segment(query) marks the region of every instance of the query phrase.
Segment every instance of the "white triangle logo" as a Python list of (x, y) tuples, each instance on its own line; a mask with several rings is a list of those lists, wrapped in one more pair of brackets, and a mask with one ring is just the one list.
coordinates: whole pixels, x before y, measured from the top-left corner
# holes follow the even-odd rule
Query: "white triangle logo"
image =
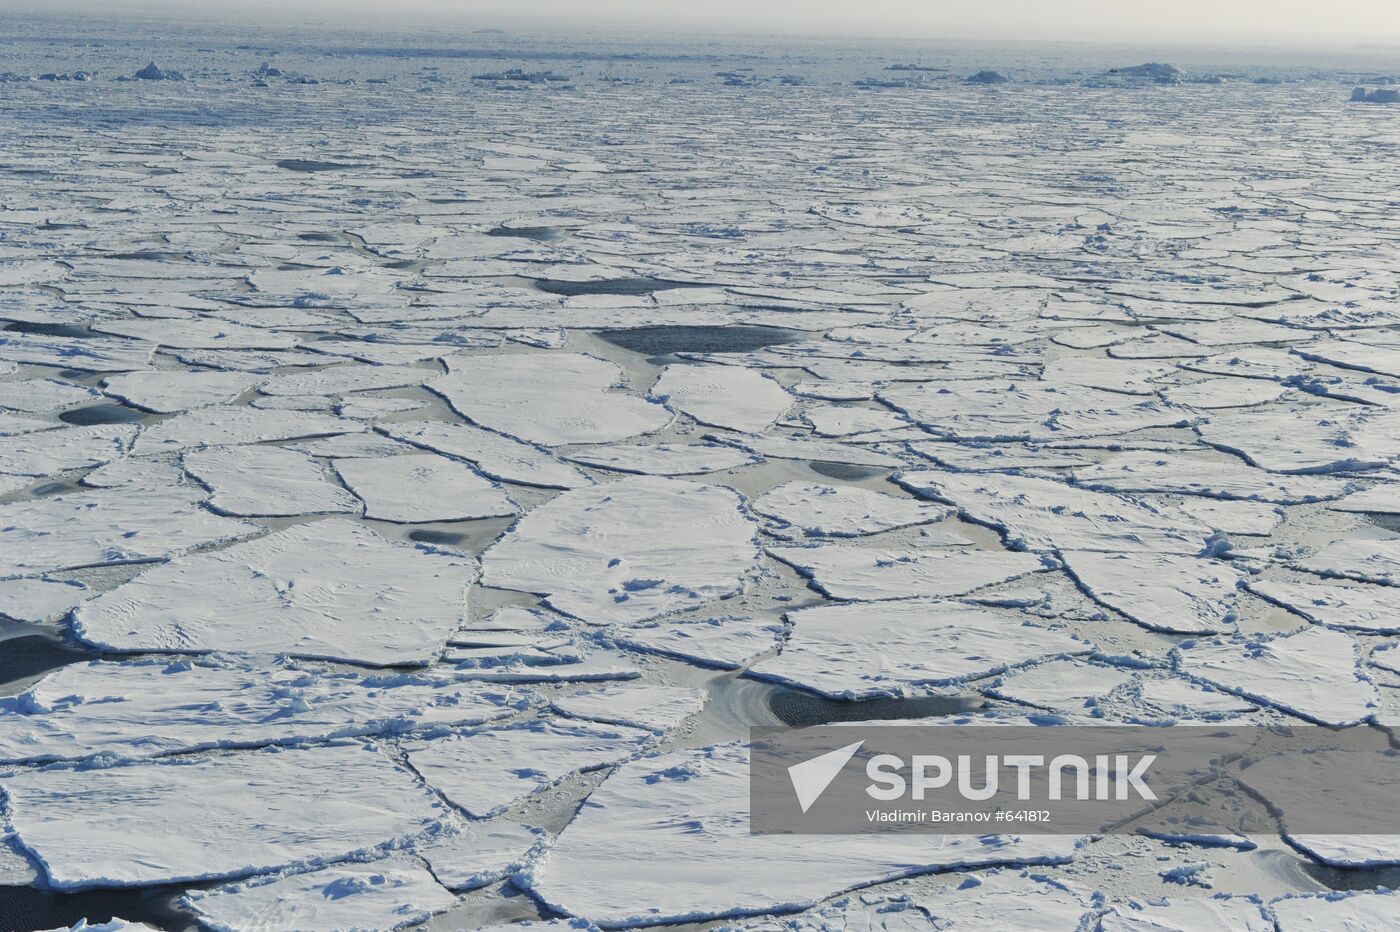
[(803, 813), (808, 811), (864, 743), (864, 739), (789, 767), (789, 775)]

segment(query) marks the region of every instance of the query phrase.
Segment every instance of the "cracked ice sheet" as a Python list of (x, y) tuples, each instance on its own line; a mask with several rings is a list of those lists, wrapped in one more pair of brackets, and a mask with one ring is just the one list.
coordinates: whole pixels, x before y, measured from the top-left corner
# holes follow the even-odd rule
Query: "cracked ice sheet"
[(623, 725), (659, 733), (671, 731), (687, 718), (700, 710), (707, 696), (706, 690), (647, 684), (616, 685), (571, 693), (554, 699), (550, 705), (558, 714), (608, 724)]
[(52, 379), (29, 379), (24, 380), (0, 382), (0, 407), (31, 414), (40, 414), (98, 400), (102, 397), (92, 389)]
[(233, 516), (288, 516), (331, 513), (358, 513), (361, 509), (360, 501), (332, 479), (322, 465), (305, 454), (272, 446), (233, 446), (186, 451), (182, 459), (186, 472), (212, 491), (207, 505), (217, 513)]
[(486, 476), (501, 481), (544, 488), (573, 489), (592, 485), (592, 480), (578, 469), (557, 459), (550, 453), (540, 448), (473, 425), (448, 423), (436, 421), (386, 423), (378, 428), (382, 433), (401, 441), (473, 463)]
[(649, 730), (583, 721), (537, 719), (520, 725), (404, 744), (408, 762), (431, 786), (473, 818), (486, 818), (506, 809), (516, 801), (579, 772), (603, 767), (634, 756), (656, 738)]
[(984, 689), (989, 694), (1025, 704), (1068, 712), (1083, 712), (1109, 693), (1132, 680), (1132, 674), (1117, 669), (1087, 664), (1079, 660), (1063, 659), (1021, 668), (1000, 678), (998, 683)]
[(0, 576), (28, 575), (62, 569), (156, 560), (206, 544), (239, 540), (262, 530), (257, 525), (216, 515), (201, 507), (203, 491), (186, 487), (130, 487), (98, 492), (81, 492), (0, 504)]
[(373, 665), (428, 664), (440, 654), (449, 635), (463, 622), (464, 590), (476, 576), (476, 561), (464, 556), (391, 543), (363, 526), (344, 519), (328, 519), (292, 528), (224, 549), (175, 559), (85, 604), (74, 616), (73, 632), (83, 642), (112, 651), (230, 652), (340, 659)]
[(482, 585), (541, 594), (551, 608), (593, 624), (633, 624), (669, 612), (700, 606), (741, 592), (745, 575), (757, 563), (756, 525), (741, 512), (739, 495), (728, 489), (665, 478), (637, 477), (564, 493), (528, 513), (482, 557)]
[(858, 465), (879, 468), (896, 468), (905, 464), (895, 457), (854, 445), (831, 441), (796, 439), (780, 436), (742, 435), (707, 435), (705, 439), (729, 444), (767, 458), (800, 460)]
[(1374, 684), (1363, 674), (1357, 642), (1348, 634), (1323, 628), (1312, 628), (1269, 638), (1185, 642), (1178, 648), (1175, 663), (1180, 672), (1217, 688), (1272, 707), (1322, 725), (1343, 726), (1365, 721), (1378, 711), (1381, 699)]
[(951, 515), (951, 509), (910, 498), (902, 498), (857, 487), (824, 485), (815, 483), (789, 482), (770, 491), (752, 503), (753, 511), (772, 519), (783, 533), (814, 537), (856, 537), (941, 520)]
[(1305, 405), (1302, 410), (1271, 408), (1248, 412), (1216, 414), (1196, 428), (1205, 442), (1222, 450), (1237, 454), (1253, 465), (1275, 472), (1299, 474), (1366, 471), (1384, 467), (1400, 453), (1400, 410), (1381, 410), (1373, 408), (1312, 411)]
[(759, 661), (747, 672), (750, 676), (787, 683), (836, 698), (849, 699), (893, 695), (975, 679), (1028, 663), (1092, 652), (1093, 645), (1066, 632), (1033, 625), (1031, 616), (1018, 611), (935, 599), (908, 599), (895, 601), (816, 606), (788, 613), (793, 630), (779, 655)]
[(1073, 858), (1077, 839), (1067, 836), (961, 836), (855, 835), (843, 837), (839, 845), (808, 843), (793, 836), (750, 834), (749, 829), (748, 753), (741, 743), (667, 752), (625, 764), (594, 792), (545, 857), (527, 869), (520, 881), (549, 907), (571, 915), (584, 916), (607, 927), (628, 927), (807, 908), (824, 899), (858, 887), (940, 869), (1008, 863), (1059, 863)]
[(1202, 550), (1212, 529), (1188, 518), (1179, 511), (1155, 508), (1143, 502), (1111, 494), (1080, 490), (1053, 480), (1005, 474), (967, 474), (918, 469), (899, 474), (895, 480), (915, 493), (951, 502), (970, 520), (1000, 529), (1009, 547), (1032, 550), (1078, 550), (1196, 554)]
[(135, 455), (151, 455), (207, 446), (252, 444), (291, 439), (362, 432), (366, 425), (356, 421), (319, 414), (296, 411), (268, 410), (250, 407), (211, 406), (182, 413), (144, 428), (132, 449)]
[(448, 816), (432, 793), (373, 747), (353, 744), (315, 749), (263, 751), (189, 760), (152, 762), (92, 770), (39, 770), (0, 778), (18, 839), (38, 860), (53, 888), (65, 890), (230, 878), (298, 865), (316, 865), (435, 828)]
[(423, 453), (341, 460), (335, 464), (336, 471), (350, 488), (365, 504), (365, 517), (399, 523), (416, 523), (465, 520), (513, 515), (519, 510), (505, 493), (464, 464), (435, 454)]
[(265, 880), (255, 880), (187, 894), (181, 903), (195, 913), (202, 925), (218, 932), (295, 929), (304, 932), (336, 932), (348, 929), (396, 930), (406, 928), (453, 907), (458, 901), (422, 864), (405, 856), (378, 861), (338, 864), (320, 870)]
[(443, 397), (458, 414), (480, 425), (521, 440), (549, 446), (577, 443), (598, 443), (623, 440), (636, 435), (658, 431), (669, 423), (672, 415), (665, 407), (616, 389), (623, 376), (621, 368), (610, 362), (581, 354), (549, 352), (448, 358), (448, 373), (429, 382), (427, 387)]
[(1212, 634), (1232, 630), (1237, 618), (1238, 587), (1248, 574), (1220, 560), (1157, 553), (1101, 553), (1086, 551), (1060, 551), (1067, 570), (1094, 600), (1123, 614), (1135, 622), (1152, 630), (1176, 633)]
[(308, 668), (268, 668), (245, 664), (209, 665), (187, 661), (137, 660), (80, 662), (56, 670), (18, 696), (0, 700), (0, 762), (19, 762), (85, 758), (100, 754), (115, 758), (142, 758), (214, 748), (250, 747), (433, 727), (476, 724), (514, 713), (516, 701), (508, 690), (456, 682), (452, 677), (417, 675), (382, 676)]
[(1025, 574), (1047, 569), (1040, 557), (1032, 554), (1001, 551), (960, 551), (868, 548), (832, 543), (812, 546), (768, 547), (766, 552), (812, 580), (812, 586), (833, 599), (867, 601), (923, 597), (954, 596)]
[(775, 379), (756, 371), (731, 366), (669, 365), (664, 368), (650, 391), (651, 397), (688, 415), (701, 424), (748, 433), (761, 433), (786, 412), (795, 399)]

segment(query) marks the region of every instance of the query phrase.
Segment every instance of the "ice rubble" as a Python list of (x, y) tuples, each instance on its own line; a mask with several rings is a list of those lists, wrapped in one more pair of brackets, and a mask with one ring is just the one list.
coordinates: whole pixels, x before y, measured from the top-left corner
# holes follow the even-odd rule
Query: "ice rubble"
[(412, 926), (455, 905), (457, 900), (424, 866), (411, 858), (397, 857), (379, 861), (338, 864), (307, 873), (292, 874), (265, 881), (255, 880), (188, 894), (183, 901), (205, 927), (218, 932), (240, 932), (251, 929), (292, 929), (321, 932), (360, 928), (395, 930)]
[(390, 543), (369, 529), (345, 519), (329, 519), (295, 527), (224, 549), (176, 558), (83, 605), (74, 615), (73, 632), (86, 643), (113, 651), (225, 652), (343, 659), (373, 665), (428, 664), (440, 653), (449, 635), (463, 621), (463, 592), (476, 576), (476, 562), (465, 556)]
[(324, 863), (438, 827), (448, 814), (432, 794), (376, 748), (356, 744), (307, 750), (282, 750), (84, 770), (37, 770), (0, 778), (20, 843), (37, 858), (53, 888), (67, 890), (239, 877), (286, 867)]
[(773, 520), (779, 533), (811, 537), (853, 537), (874, 534), (893, 529), (937, 521), (948, 516), (951, 510), (914, 499), (903, 498), (857, 487), (839, 486), (794, 481), (782, 485), (765, 494), (751, 504), (754, 511)]
[(513, 515), (519, 510), (506, 494), (464, 464), (438, 455), (425, 453), (341, 460), (335, 464), (336, 471), (350, 488), (365, 504), (365, 517), (399, 523), (416, 523), (465, 520)]
[(802, 909), (840, 892), (893, 878), (959, 866), (1066, 861), (1074, 855), (1076, 838), (1050, 835), (1006, 836), (849, 835), (838, 845), (793, 845), (791, 836), (749, 833), (747, 752), (741, 743), (677, 750), (625, 764), (591, 795), (548, 853), (519, 879), (550, 907), (614, 928)]
[(578, 772), (606, 766), (633, 756), (655, 738), (650, 730), (580, 721), (538, 719), (524, 724), (404, 744), (410, 766), (443, 796), (473, 818), (485, 818), (507, 808), (516, 801)]
[(970, 550), (964, 551), (871, 548), (832, 544), (799, 547), (768, 547), (766, 552), (812, 579), (812, 586), (833, 599), (862, 601), (960, 595), (985, 586), (1046, 569), (1041, 559), (1031, 554), (997, 551)]
[(1065, 632), (1038, 626), (1023, 612), (953, 601), (906, 599), (894, 601), (817, 606), (788, 613), (793, 631), (777, 656), (760, 660), (749, 669), (750, 676), (787, 683), (837, 698), (851, 699), (895, 694), (975, 679), (1028, 663), (1090, 652), (1094, 646)]
[(330, 513), (358, 513), (361, 509), (360, 502), (329, 476), (323, 466), (305, 454), (272, 446), (235, 446), (190, 450), (181, 458), (186, 471), (212, 492), (207, 505), (217, 513), (237, 517), (264, 516), (288, 516)]
[(795, 400), (777, 381), (757, 371), (731, 366), (669, 365), (664, 368), (650, 391), (651, 397), (690, 416), (701, 424), (749, 433), (761, 433), (786, 412)]
[(245, 663), (216, 665), (164, 660), (78, 662), (56, 670), (18, 696), (0, 700), (0, 761), (11, 762), (87, 758), (140, 758), (212, 748), (254, 747), (348, 736), (482, 723), (514, 712), (510, 691), (455, 681), (451, 676), (380, 676), (296, 667), (273, 668)]
[(430, 388), (447, 400), (454, 410), (472, 422), (521, 440), (548, 446), (575, 443), (599, 443), (619, 440), (663, 429), (672, 417), (664, 407), (613, 388), (622, 380), (622, 370), (613, 363), (581, 354), (559, 353), (518, 353), (493, 356), (476, 356), (448, 360), (448, 373), (427, 383)]
[(571, 490), (534, 509), (482, 557), (483, 585), (542, 594), (552, 608), (594, 624), (630, 624), (732, 595), (742, 590), (744, 574), (757, 562), (754, 523), (742, 513), (738, 494), (723, 488), (664, 478), (636, 476), (594, 488)]

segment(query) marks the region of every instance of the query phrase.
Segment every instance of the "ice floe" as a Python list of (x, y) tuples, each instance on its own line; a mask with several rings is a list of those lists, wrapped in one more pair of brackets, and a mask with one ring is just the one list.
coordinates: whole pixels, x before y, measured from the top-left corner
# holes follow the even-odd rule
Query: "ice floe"
[(914, 499), (904, 498), (856, 487), (797, 482), (789, 482), (763, 495), (752, 503), (752, 510), (775, 521), (775, 530), (785, 535), (816, 537), (853, 537), (874, 534), (893, 529), (937, 521), (948, 516), (951, 510)]
[(233, 516), (284, 516), (331, 513), (358, 513), (361, 509), (360, 502), (329, 475), (323, 466), (306, 454), (270, 445), (216, 447), (185, 452), (182, 461), (186, 471), (212, 492), (207, 504), (218, 513)]
[(502, 491), (464, 464), (441, 456), (424, 453), (341, 460), (335, 464), (336, 471), (350, 488), (365, 504), (365, 517), (400, 523), (414, 523), (467, 520), (516, 514), (518, 508)]

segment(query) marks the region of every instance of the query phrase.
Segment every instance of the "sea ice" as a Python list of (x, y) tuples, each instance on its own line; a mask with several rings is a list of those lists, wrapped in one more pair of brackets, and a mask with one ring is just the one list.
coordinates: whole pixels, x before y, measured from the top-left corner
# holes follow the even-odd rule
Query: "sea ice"
[(216, 447), (187, 451), (182, 459), (186, 471), (212, 492), (207, 505), (217, 513), (233, 516), (287, 516), (330, 513), (358, 513), (361, 509), (360, 502), (344, 488), (333, 480), (322, 465), (308, 455), (270, 445)]
[(1067, 570), (1091, 597), (1149, 629), (1177, 633), (1211, 634), (1231, 630), (1237, 616), (1238, 587), (1248, 574), (1220, 560), (1162, 553), (1102, 553), (1086, 551), (1060, 551)]
[(739, 496), (728, 489), (665, 478), (637, 477), (564, 493), (526, 514), (509, 533), (482, 556), (482, 584), (544, 595), (551, 608), (594, 624), (632, 624), (672, 611), (696, 607), (740, 592), (745, 573), (758, 561), (754, 524), (741, 512)]
[(477, 573), (471, 558), (390, 543), (364, 526), (344, 519), (326, 519), (223, 549), (174, 559), (83, 605), (74, 616), (73, 631), (84, 642), (113, 651), (233, 652), (341, 659), (375, 665), (426, 664), (434, 660), (464, 616), (463, 592)]
[(335, 469), (353, 492), (365, 502), (365, 517), (399, 523), (413, 523), (466, 520), (513, 515), (519, 510), (502, 491), (464, 464), (435, 454), (424, 453), (341, 460), (335, 464)]
[(868, 601), (905, 598), (954, 596), (1025, 574), (1045, 570), (1046, 566), (1037, 555), (996, 550), (951, 551), (939, 549), (895, 549), (858, 547), (841, 544), (822, 544), (796, 547), (768, 547), (767, 552), (811, 579), (814, 587), (833, 599)]
[(557, 459), (550, 453), (540, 448), (473, 425), (457, 424), (436, 421), (391, 422), (377, 428), (389, 436), (419, 447), (471, 462), (485, 475), (496, 480), (545, 488), (572, 489), (590, 485), (593, 481), (578, 469)]
[(952, 510), (915, 499), (898, 497), (857, 487), (798, 482), (789, 482), (770, 491), (753, 502), (751, 507), (757, 513), (773, 519), (780, 534), (814, 537), (853, 537), (874, 534), (893, 529), (937, 521), (949, 516)]
[(650, 391), (651, 397), (685, 413), (701, 424), (748, 433), (760, 433), (785, 413), (795, 399), (777, 381), (756, 371), (732, 366), (672, 365), (665, 367)]
[(448, 814), (431, 793), (376, 748), (353, 744), (315, 749), (266, 751), (86, 770), (38, 770), (1, 778), (11, 818), (22, 845), (37, 858), (52, 886), (60, 891), (229, 878), (337, 859), (435, 828)]
[(570, 717), (590, 720), (606, 724), (624, 725), (660, 733), (671, 731), (687, 718), (700, 710), (706, 699), (705, 690), (655, 685), (641, 684), (637, 685), (616, 685), (566, 694), (550, 702), (554, 711)]

